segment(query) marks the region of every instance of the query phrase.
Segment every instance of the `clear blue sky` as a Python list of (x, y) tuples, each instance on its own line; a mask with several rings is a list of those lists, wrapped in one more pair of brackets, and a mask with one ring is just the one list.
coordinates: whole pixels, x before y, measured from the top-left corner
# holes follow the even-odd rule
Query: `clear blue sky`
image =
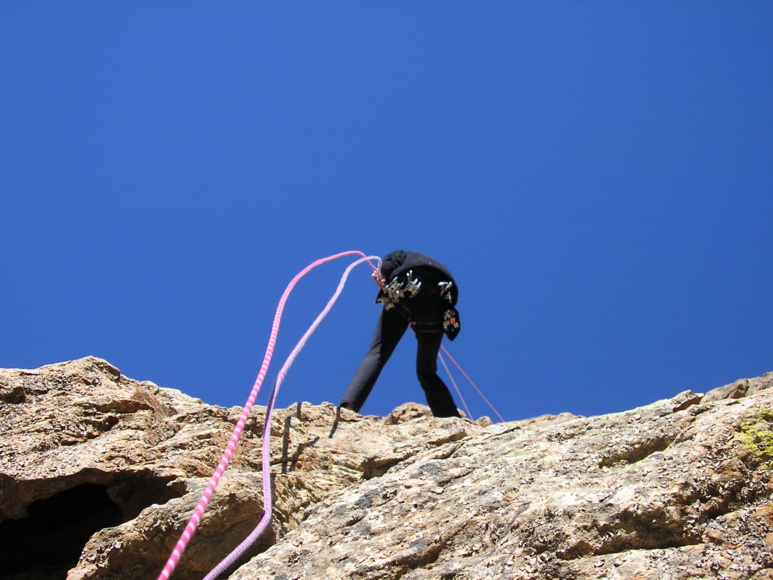
[[(278, 298), (293, 275), (315, 259), (348, 249), (383, 255), (396, 248), (428, 253), (452, 268), (461, 289), (462, 334), (448, 348), (507, 420), (567, 411), (587, 415), (624, 410), (690, 389), (699, 391), (773, 370), (773, 2), (739, 2), (47, 2), (6, 0), (0, 6), (0, 366), (29, 368), (95, 354), (129, 375), (227, 406), (244, 404), (260, 365)], [(338, 402), (369, 342), (378, 311), (368, 268), (356, 269), (340, 301), (292, 367), (277, 404)], [(348, 259), (318, 269), (304, 280), (286, 307), (273, 372), (328, 299)], [(362, 412), (384, 415), (404, 401), (424, 401), (413, 371), (414, 339), (406, 336)], [(491, 413), (457, 374), (474, 416)]]

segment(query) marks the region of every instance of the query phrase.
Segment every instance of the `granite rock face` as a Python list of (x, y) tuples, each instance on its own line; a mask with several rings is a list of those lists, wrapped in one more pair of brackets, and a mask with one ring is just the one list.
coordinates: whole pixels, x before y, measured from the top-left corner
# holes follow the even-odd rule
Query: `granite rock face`
[[(425, 407), (407, 403), (386, 418), (360, 415), (329, 405), (298, 404), (273, 413), (271, 451), (274, 509), (272, 528), (228, 574), (232, 578), (519, 578), (616, 578), (665, 579), (710, 578), (773, 578), (773, 483), (773, 372), (756, 379), (745, 379), (702, 395), (689, 392), (624, 413), (586, 418), (566, 414), (492, 425), (487, 420), (432, 419)], [(178, 391), (128, 379), (107, 362), (92, 357), (33, 370), (0, 369), (0, 546), (3, 578), (154, 578), (160, 572), (220, 457), (241, 409), (207, 405)], [(265, 410), (256, 407), (229, 468), (173, 578), (201, 578), (252, 530), (262, 515), (261, 443)]]

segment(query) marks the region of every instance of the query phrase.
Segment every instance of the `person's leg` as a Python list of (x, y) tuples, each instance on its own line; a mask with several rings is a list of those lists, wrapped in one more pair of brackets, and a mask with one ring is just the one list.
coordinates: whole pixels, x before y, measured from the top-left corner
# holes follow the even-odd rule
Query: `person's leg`
[(437, 358), (443, 336), (442, 332), (432, 332), (430, 333), (416, 333), (417, 347), (416, 372), (421, 386), (424, 391), (427, 403), (435, 417), (461, 417), (449, 390), (437, 373)]
[(356, 371), (352, 380), (339, 406), (359, 412), (364, 403), (374, 386), (382, 370), (408, 327), (408, 323), (406, 319), (394, 310), (383, 309), (379, 317), (370, 347), (363, 360)]

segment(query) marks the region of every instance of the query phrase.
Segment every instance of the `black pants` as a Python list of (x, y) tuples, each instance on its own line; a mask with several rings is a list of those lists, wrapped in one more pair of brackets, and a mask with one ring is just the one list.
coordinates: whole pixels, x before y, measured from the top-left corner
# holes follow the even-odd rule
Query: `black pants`
[[(364, 359), (359, 366), (341, 402), (341, 406), (359, 411), (373, 388), (381, 372), (409, 325), (408, 320), (394, 309), (390, 310), (382, 309), (370, 347)], [(437, 374), (437, 359), (443, 335), (442, 331), (438, 331), (416, 333), (417, 346), (416, 371), (419, 382), (424, 391), (427, 403), (435, 417), (460, 417), (450, 391)]]

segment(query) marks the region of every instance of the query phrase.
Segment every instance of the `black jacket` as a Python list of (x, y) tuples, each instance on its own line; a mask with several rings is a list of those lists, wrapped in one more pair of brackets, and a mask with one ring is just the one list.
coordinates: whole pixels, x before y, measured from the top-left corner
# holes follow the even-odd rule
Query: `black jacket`
[(458, 287), (448, 268), (439, 262), (421, 253), (399, 250), (390, 253), (383, 258), (381, 269), (381, 274), (387, 283), (391, 280), (411, 270), (422, 282), (422, 293), (430, 292), (437, 287), (437, 283), (447, 281), (454, 282), (450, 289), (451, 297), (451, 306), (455, 306), (458, 299)]

